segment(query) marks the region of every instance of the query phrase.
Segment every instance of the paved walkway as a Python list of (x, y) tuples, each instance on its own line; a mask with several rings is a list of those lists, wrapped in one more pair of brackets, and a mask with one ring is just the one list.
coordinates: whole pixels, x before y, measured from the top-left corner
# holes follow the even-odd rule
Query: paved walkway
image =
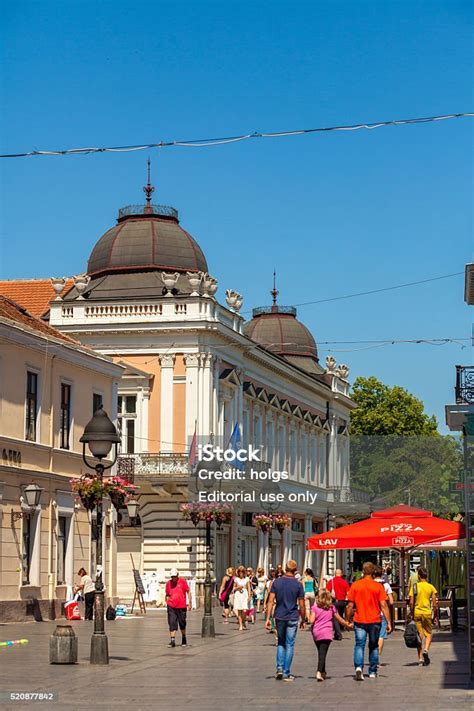
[[(0, 624), (0, 640), (28, 638), (28, 645), (0, 649), (0, 707), (23, 709), (35, 707), (55, 710), (92, 708), (119, 709), (132, 706), (134, 710), (168, 708), (173, 711), (244, 708), (250, 705), (253, 711), (276, 708), (299, 709), (313, 705), (333, 711), (367, 708), (371, 698), (376, 707), (393, 710), (409, 707), (413, 709), (474, 709), (474, 691), (469, 690), (466, 663), (467, 642), (465, 634), (437, 633), (432, 648), (432, 664), (424, 669), (417, 666), (415, 653), (405, 647), (400, 629), (386, 643), (379, 678), (358, 683), (354, 681), (352, 662), (353, 636), (346, 632), (343, 642), (333, 642), (328, 657), (328, 678), (323, 684), (315, 681), (315, 651), (310, 632), (299, 631), (293, 668), (296, 679), (292, 684), (273, 679), (275, 651), (273, 637), (264, 630), (261, 620), (244, 632), (239, 632), (235, 624), (222, 625), (216, 615), (217, 636), (213, 641), (200, 638), (201, 612), (191, 612), (188, 633), (188, 648), (167, 649), (166, 612), (152, 610), (144, 617), (117, 620), (106, 624), (111, 658), (109, 667), (91, 667), (88, 660), (92, 623), (72, 622), (79, 639), (79, 664), (74, 666), (49, 665), (49, 637), (57, 623)], [(55, 701), (26, 703), (9, 701), (10, 692), (54, 692)]]

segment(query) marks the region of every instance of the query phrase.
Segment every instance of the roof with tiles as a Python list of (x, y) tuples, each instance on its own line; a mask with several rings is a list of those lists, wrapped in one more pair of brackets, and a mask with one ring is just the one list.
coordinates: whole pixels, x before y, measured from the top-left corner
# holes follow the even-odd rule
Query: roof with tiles
[[(49, 310), (49, 302), (55, 298), (56, 294), (50, 279), (24, 279), (19, 280), (6, 280), (0, 281), (0, 295), (10, 299), (25, 308), (28, 312), (34, 316), (41, 317)], [(61, 295), (62, 297), (69, 292), (74, 285), (73, 279), (67, 277), (64, 289)]]
[(54, 328), (36, 316), (33, 315), (21, 305), (0, 294), (0, 319), (4, 319), (13, 322), (18, 325), (34, 331), (43, 336), (48, 337), (53, 337), (84, 349), (84, 347), (77, 341)]

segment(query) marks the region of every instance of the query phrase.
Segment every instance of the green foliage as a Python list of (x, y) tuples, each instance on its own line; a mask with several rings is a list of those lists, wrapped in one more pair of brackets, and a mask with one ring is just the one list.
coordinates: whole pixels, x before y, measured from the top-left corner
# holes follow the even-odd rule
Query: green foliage
[(436, 514), (446, 516), (459, 512), (460, 496), (450, 492), (450, 483), (457, 480), (463, 465), (461, 443), (452, 437), (439, 435), (436, 428), (436, 419), (427, 415), (422, 402), (403, 388), (386, 386), (375, 377), (359, 378), (355, 381), (352, 396), (359, 406), (351, 415), (351, 480), (354, 485), (370, 492), (374, 498), (380, 498), (388, 505), (407, 503), (432, 510)]
[(351, 433), (361, 435), (433, 435), (437, 433), (437, 422), (434, 416), (429, 417), (424, 411), (423, 403), (413, 395), (400, 386), (389, 387), (373, 376), (369, 378), (359, 377), (355, 380), (351, 396), (358, 406), (351, 414)]

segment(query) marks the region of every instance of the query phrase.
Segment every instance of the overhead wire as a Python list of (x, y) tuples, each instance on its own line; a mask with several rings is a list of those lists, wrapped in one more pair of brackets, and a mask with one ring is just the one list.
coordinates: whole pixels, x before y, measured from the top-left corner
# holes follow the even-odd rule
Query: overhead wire
[(384, 127), (393, 126), (421, 124), (462, 118), (473, 117), (474, 112), (464, 112), (433, 116), (373, 122), (366, 122), (358, 124), (340, 125), (325, 127), (309, 128), (283, 131), (265, 132), (256, 131), (249, 133), (233, 136), (216, 137), (200, 139), (174, 140), (121, 146), (71, 148), (59, 150), (37, 150), (22, 152), (1, 154), (0, 158), (17, 158), (39, 156), (53, 156), (86, 155), (98, 153), (105, 153), (130, 152), (171, 147), (195, 147), (199, 148), (217, 146), (255, 139), (290, 137), (292, 136), (342, 131), (372, 130)]

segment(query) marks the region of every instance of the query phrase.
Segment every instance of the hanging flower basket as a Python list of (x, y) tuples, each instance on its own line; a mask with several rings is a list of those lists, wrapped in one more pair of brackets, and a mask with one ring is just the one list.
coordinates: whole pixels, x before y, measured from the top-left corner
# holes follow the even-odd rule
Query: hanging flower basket
[(253, 515), (252, 522), (255, 527), (263, 533), (267, 533), (272, 528), (273, 524), (273, 518), (271, 515), (263, 513)]
[(291, 523), (292, 519), (290, 514), (283, 513), (273, 514), (273, 523), (281, 535), (285, 528), (291, 528)]
[(219, 507), (210, 504), (196, 503), (189, 503), (187, 504), (182, 504), (180, 508), (182, 515), (185, 520), (191, 520), (194, 526), (198, 525), (200, 521), (205, 521), (209, 523), (215, 522), (219, 529), (223, 523), (230, 523), (232, 515), (232, 510), (230, 506), (223, 505)]
[(86, 510), (93, 510), (104, 496), (109, 496), (114, 506), (117, 510), (124, 507), (132, 494), (136, 491), (137, 487), (124, 480), (117, 476), (110, 477), (101, 481), (97, 476), (88, 474), (78, 479), (70, 479), (71, 489), (77, 494)]

